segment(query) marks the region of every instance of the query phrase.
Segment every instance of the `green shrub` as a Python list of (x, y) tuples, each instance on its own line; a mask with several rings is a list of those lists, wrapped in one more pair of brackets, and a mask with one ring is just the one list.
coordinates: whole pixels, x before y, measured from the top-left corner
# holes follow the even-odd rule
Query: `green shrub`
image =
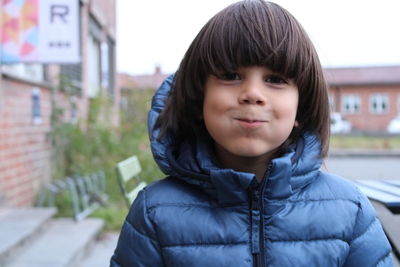
[[(109, 99), (99, 98), (91, 102), (88, 120), (84, 128), (78, 124), (64, 123), (61, 119), (64, 110), (55, 107), (53, 111), (52, 130), (50, 136), (53, 146), (53, 179), (63, 179), (68, 176), (88, 174), (102, 169), (106, 175), (106, 188), (109, 200), (106, 206), (97, 210), (93, 215), (106, 219), (106, 229), (113, 230), (119, 230), (127, 213), (117, 181), (115, 167), (118, 162), (132, 155), (137, 155), (143, 168), (139, 178), (149, 183), (163, 176), (152, 157), (147, 132), (147, 112), (149, 108), (151, 97), (154, 92), (149, 90), (131, 92), (127, 97), (128, 101), (127, 109), (121, 111), (121, 122), (120, 127), (114, 128), (106, 122), (112, 121), (102, 115), (108, 114), (109, 104)], [(67, 197), (63, 196), (56, 200), (60, 215), (69, 215), (70, 201)]]

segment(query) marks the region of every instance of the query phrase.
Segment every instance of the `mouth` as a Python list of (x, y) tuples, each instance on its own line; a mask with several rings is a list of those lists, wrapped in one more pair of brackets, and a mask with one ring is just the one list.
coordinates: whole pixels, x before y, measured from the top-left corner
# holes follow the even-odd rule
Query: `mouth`
[(248, 128), (252, 129), (261, 127), (263, 124), (268, 122), (267, 120), (259, 119), (248, 118), (244, 118), (238, 117), (239, 118), (234, 118), (237, 122), (238, 120), (239, 125), (243, 127), (244, 128)]
[(269, 122), (265, 119), (261, 119), (252, 117), (242, 117), (238, 116), (233, 118), (236, 119), (234, 120), (241, 121), (250, 123), (259, 122)]
[(240, 118), (235, 118), (236, 120), (250, 123), (257, 122), (267, 122), (266, 120), (256, 119)]

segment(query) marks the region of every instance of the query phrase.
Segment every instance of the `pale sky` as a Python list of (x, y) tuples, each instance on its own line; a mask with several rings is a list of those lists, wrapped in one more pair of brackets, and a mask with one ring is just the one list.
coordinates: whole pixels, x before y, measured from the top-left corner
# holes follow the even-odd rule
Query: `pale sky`
[[(299, 20), (313, 41), (316, 47), (323, 66), (353, 66), (400, 65), (400, 0), (274, 0), (280, 5), (288, 10)], [(175, 71), (188, 47), (203, 25), (216, 13), (226, 6), (237, 1), (229, 0), (117, 0), (117, 71), (133, 74), (152, 74), (156, 65), (161, 66), (162, 72), (171, 73)]]

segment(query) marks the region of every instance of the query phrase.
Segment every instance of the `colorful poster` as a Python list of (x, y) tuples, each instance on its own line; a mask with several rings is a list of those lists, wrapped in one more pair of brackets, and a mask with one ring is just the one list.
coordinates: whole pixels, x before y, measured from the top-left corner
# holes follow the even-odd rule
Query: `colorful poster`
[(1, 12), (2, 18), (1, 32), (0, 55), (0, 63), (34, 62), (37, 63), (78, 63), (80, 59), (79, 52), (79, 15), (78, 0), (2, 0)]

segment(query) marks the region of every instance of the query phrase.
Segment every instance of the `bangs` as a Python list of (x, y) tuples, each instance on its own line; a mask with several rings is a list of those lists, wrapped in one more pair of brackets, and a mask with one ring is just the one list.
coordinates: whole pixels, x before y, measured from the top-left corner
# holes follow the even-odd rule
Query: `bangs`
[(199, 34), (198, 44), (202, 44), (198, 48), (201, 72), (205, 74), (217, 74), (223, 72), (230, 72), (237, 71), (238, 67), (255, 66), (263, 66), (288, 78), (297, 80), (302, 72), (306, 72), (311, 67), (309, 60), (310, 55), (309, 46), (313, 46), (301, 27), (292, 16), (273, 3), (260, 1), (245, 1), (243, 2), (235, 3), (213, 17)]

